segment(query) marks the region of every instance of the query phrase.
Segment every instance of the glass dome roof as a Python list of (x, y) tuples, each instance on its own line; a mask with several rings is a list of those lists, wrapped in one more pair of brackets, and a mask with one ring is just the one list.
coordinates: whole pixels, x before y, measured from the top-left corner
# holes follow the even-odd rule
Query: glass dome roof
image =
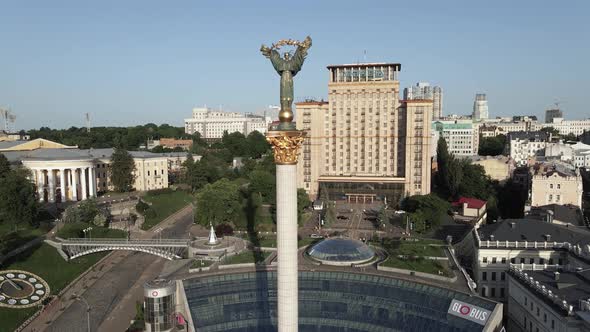
[(309, 248), (307, 253), (313, 258), (320, 261), (346, 263), (359, 263), (369, 261), (375, 256), (375, 252), (368, 246), (364, 243), (360, 241), (347, 238), (331, 238), (322, 241)]

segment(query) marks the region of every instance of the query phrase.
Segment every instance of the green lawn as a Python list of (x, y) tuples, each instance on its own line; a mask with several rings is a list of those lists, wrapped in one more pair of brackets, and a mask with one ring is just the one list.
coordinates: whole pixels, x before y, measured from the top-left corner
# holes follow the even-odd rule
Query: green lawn
[[(415, 256), (420, 257), (425, 256), (442, 257), (446, 257), (444, 250), (444, 244), (442, 241), (429, 239), (419, 239), (418, 241), (404, 240), (388, 240), (381, 244), (383, 248), (387, 250), (390, 255), (396, 255)], [(432, 244), (437, 246), (430, 245)]]
[(142, 226), (142, 229), (147, 230), (151, 228), (188, 204), (194, 202), (193, 196), (186, 192), (179, 190), (177, 191), (173, 191), (161, 193), (147, 193), (142, 199), (151, 204), (150, 209), (154, 211), (154, 214), (146, 216), (145, 221)]
[[(47, 281), (51, 289), (51, 294), (56, 294), (80, 274), (106, 255), (107, 253), (100, 253), (86, 256), (67, 262), (58, 254), (56, 249), (46, 244), (43, 244), (13, 258), (2, 267), (3, 270), (12, 269), (19, 269), (35, 273)], [(0, 332), (12, 331), (37, 310), (34, 308), (21, 310), (17, 309), (0, 308)]]
[(447, 261), (440, 262), (435, 260), (423, 259), (411, 260), (413, 259), (403, 259), (396, 257), (390, 256), (386, 261), (381, 264), (383, 266), (409, 270), (427, 273), (437, 275), (439, 271), (442, 271), (444, 276), (448, 277), (452, 277), (453, 275), (449, 270)]
[(92, 229), (88, 235), (89, 237), (94, 238), (125, 238), (127, 235), (126, 231), (122, 230), (115, 229), (111, 229), (103, 227), (91, 225), (87, 223), (76, 223), (72, 224), (67, 224), (63, 225), (58, 229), (57, 236), (65, 239), (70, 238), (81, 238), (85, 236), (82, 230), (92, 226)]
[(260, 247), (269, 247), (276, 248), (277, 244), (277, 242), (276, 237), (272, 236), (264, 236), (266, 237), (261, 237), (259, 241), (260, 243)]
[(263, 261), (272, 253), (270, 252), (259, 252), (245, 251), (241, 253), (230, 257), (229, 257), (223, 261), (223, 265), (239, 264), (246, 263), (259, 263)]
[(211, 266), (214, 262), (215, 261), (207, 260), (194, 259), (192, 263), (190, 268), (193, 269)]

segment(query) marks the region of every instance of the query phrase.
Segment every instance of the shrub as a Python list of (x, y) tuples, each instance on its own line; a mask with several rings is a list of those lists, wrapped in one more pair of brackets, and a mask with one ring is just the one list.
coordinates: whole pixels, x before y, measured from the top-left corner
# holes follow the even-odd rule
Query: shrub
[(232, 226), (226, 223), (223, 223), (216, 226), (215, 227), (215, 231), (217, 236), (220, 236), (233, 235), (234, 231)]
[(145, 202), (141, 200), (139, 200), (135, 207), (136, 211), (141, 214), (144, 215), (145, 215), (145, 213), (150, 207), (150, 205)]

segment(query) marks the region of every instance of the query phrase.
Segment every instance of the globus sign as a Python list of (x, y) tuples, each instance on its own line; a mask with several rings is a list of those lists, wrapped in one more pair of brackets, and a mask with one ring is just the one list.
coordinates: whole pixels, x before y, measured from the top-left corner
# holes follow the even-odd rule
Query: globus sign
[(491, 311), (460, 301), (453, 299), (448, 309), (448, 313), (483, 325), (485, 325), (488, 319), (491, 314)]

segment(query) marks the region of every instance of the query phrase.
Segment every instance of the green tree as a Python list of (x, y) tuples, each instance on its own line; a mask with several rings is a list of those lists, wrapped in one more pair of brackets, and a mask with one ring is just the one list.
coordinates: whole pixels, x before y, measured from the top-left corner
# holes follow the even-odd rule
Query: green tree
[(9, 173), (11, 168), (10, 169), (10, 164), (4, 154), (0, 153), (0, 177), (2, 177)]
[(482, 156), (495, 156), (503, 154), (505, 148), (506, 142), (506, 135), (499, 135), (495, 137), (481, 137), (479, 143), (478, 154)]
[(249, 185), (248, 187), (251, 193), (259, 195), (264, 203), (273, 203), (275, 200), (275, 196), (276, 178), (270, 173), (266, 171), (256, 169), (250, 173), (249, 178)]
[(437, 162), (437, 171), (435, 176), (435, 180), (437, 187), (438, 191), (445, 194), (448, 194), (449, 174), (449, 165), (451, 156), (448, 151), (446, 140), (440, 136), (437, 143), (437, 154), (436, 158)]
[(227, 131), (223, 134), (221, 142), (224, 148), (230, 151), (232, 157), (243, 157), (249, 155), (249, 147), (245, 136), (239, 132), (227, 133)]
[(266, 137), (258, 131), (253, 131), (248, 135), (246, 139), (249, 151), (249, 156), (252, 158), (257, 159), (259, 158), (270, 149), (270, 144), (266, 141)]
[(450, 204), (437, 196), (432, 194), (427, 195), (416, 195), (405, 198), (402, 202), (402, 209), (408, 212), (410, 219), (414, 225), (413, 230), (416, 232), (421, 233), (437, 227), (441, 224), (447, 213), (450, 208)]
[(134, 172), (136, 169), (134, 159), (129, 152), (121, 148), (116, 148), (111, 157), (111, 182), (113, 185), (116, 192), (128, 192), (132, 190), (135, 177)]
[(302, 219), (304, 211), (311, 205), (311, 202), (307, 193), (304, 188), (298, 188), (297, 191), (297, 203), (298, 219), (298, 223), (302, 223), (303, 221)]
[(211, 222), (214, 226), (223, 223), (234, 223), (241, 215), (242, 208), (241, 204), (242, 198), (237, 184), (227, 179), (222, 179), (214, 183), (205, 185), (197, 195), (197, 212), (195, 216), (195, 222), (207, 227)]
[(27, 223), (31, 225), (35, 225), (35, 221), (38, 211), (38, 205), (35, 196), (35, 192), (33, 184), (25, 177), (15, 171), (9, 171), (8, 174), (0, 179), (0, 220), (4, 222), (11, 223), (17, 228), (19, 223)]
[(556, 129), (552, 127), (543, 127), (545, 128), (541, 128), (540, 131), (543, 131), (548, 133), (552, 135), (553, 136), (559, 136), (559, 131)]
[(459, 163), (462, 171), (461, 180), (457, 194), (459, 196), (474, 197), (479, 199), (486, 200), (494, 194), (494, 190), (491, 179), (486, 174), (484, 168), (480, 165), (471, 164), (468, 160), (462, 160), (458, 162)]

